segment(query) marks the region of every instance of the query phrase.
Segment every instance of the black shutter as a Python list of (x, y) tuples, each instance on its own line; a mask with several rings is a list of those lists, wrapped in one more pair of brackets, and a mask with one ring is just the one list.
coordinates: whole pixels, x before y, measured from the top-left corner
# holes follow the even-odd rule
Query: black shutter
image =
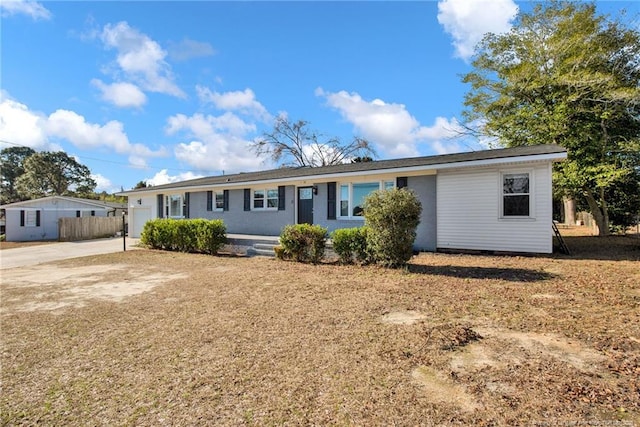
[(79, 217), (77, 218), (81, 217), (81, 212), (80, 210), (76, 210), (76, 217)]
[(229, 209), (229, 190), (224, 190), (223, 193), (223, 211), (228, 211)]
[(279, 186), (278, 189), (278, 209), (279, 211), (284, 210), (286, 209), (285, 202), (285, 186)]
[(249, 189), (244, 189), (244, 211), (250, 211), (251, 209), (251, 190)]
[(336, 182), (327, 182), (327, 219), (331, 220), (336, 218), (336, 212), (337, 208), (336, 201)]
[(25, 212), (26, 211), (22, 210), (20, 212), (20, 226), (23, 227), (25, 226)]
[(207, 191), (206, 210), (207, 211), (212, 211), (213, 209), (213, 191)]
[(40, 227), (41, 223), (41, 212), (42, 211), (38, 210), (36, 212), (36, 227)]
[(164, 216), (164, 195), (162, 194), (158, 194), (157, 197), (157, 203), (158, 207), (157, 216), (159, 218), (163, 218)]
[(397, 177), (396, 182), (396, 187), (399, 188), (404, 188), (408, 186), (408, 177)]
[(183, 217), (185, 218), (189, 218), (189, 210), (190, 194), (189, 192), (185, 192), (184, 198), (183, 211)]

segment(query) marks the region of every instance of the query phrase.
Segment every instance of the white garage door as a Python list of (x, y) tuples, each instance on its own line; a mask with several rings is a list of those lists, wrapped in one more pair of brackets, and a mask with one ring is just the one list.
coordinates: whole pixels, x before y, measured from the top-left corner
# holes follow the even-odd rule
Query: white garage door
[(130, 225), (129, 232), (130, 237), (139, 238), (144, 226), (147, 221), (151, 219), (151, 209), (148, 207), (140, 207), (131, 209), (133, 215), (133, 221)]

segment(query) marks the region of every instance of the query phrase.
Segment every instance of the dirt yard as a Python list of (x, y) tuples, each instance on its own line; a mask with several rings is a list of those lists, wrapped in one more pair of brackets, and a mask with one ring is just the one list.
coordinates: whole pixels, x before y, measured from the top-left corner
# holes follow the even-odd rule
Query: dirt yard
[(310, 266), (267, 258), (214, 257), (141, 250), (2, 271), (1, 300), (1, 377), (0, 410), (2, 425), (426, 425), (631, 426), (640, 424), (640, 240), (637, 236), (601, 238), (575, 236), (566, 239), (574, 254), (538, 257), (420, 254), (406, 271), (328, 264)]

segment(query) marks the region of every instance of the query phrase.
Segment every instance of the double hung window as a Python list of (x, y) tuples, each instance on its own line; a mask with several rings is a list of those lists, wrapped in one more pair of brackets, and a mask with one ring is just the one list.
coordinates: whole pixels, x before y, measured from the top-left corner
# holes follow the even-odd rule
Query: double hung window
[(183, 218), (183, 199), (182, 195), (175, 194), (173, 195), (167, 195), (165, 203), (165, 216), (168, 218)]
[(271, 188), (269, 189), (259, 189), (253, 191), (253, 203), (252, 205), (254, 210), (258, 210), (262, 209), (266, 210), (271, 209), (278, 209), (278, 188)]
[(530, 173), (502, 173), (502, 217), (530, 217), (531, 213)]
[(365, 197), (374, 191), (383, 189), (387, 190), (395, 187), (395, 181), (376, 181), (372, 182), (352, 183), (341, 183), (339, 189), (339, 218), (363, 218), (363, 208)]

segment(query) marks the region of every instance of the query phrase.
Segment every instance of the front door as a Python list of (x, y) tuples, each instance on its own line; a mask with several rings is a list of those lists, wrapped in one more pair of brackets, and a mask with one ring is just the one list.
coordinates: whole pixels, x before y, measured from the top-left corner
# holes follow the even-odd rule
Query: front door
[(304, 223), (313, 224), (313, 187), (298, 187), (298, 216), (297, 223), (299, 224)]

